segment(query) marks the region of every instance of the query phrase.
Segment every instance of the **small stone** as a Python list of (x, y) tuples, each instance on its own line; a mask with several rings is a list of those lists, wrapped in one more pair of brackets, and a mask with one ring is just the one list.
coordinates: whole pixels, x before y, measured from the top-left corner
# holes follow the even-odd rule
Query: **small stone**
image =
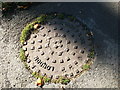
[(64, 63), (64, 62), (63, 58), (61, 61), (60, 59), (60, 63)]
[(34, 27), (34, 29), (38, 29), (40, 26), (40, 24), (35, 24)]
[(36, 48), (33, 46), (32, 45), (31, 50), (34, 50)]
[(42, 43), (42, 40), (38, 40), (39, 43)]
[(29, 59), (27, 59), (27, 63), (30, 63), (32, 61)]
[(35, 42), (36, 41), (31, 41), (31, 44), (34, 44)]
[(52, 63), (56, 63), (56, 60), (53, 60)]
[(42, 49), (42, 45), (41, 44), (38, 48), (38, 49)]

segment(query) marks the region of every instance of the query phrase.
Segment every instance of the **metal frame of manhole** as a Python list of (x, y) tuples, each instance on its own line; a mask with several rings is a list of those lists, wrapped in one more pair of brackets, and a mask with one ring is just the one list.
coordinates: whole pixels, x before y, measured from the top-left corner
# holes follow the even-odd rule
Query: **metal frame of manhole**
[(20, 51), (20, 57), (23, 62), (28, 70), (31, 71), (32, 75), (38, 78), (42, 78), (45, 82), (52, 82), (65, 84), (69, 83), (72, 78), (76, 78), (78, 76), (84, 71), (90, 69), (90, 65), (93, 63), (95, 56), (94, 45), (93, 38), (93, 34), (87, 26), (75, 18), (75, 17), (61, 13), (51, 13), (47, 14), (43, 14), (39, 17), (33, 22), (27, 25), (22, 31), (21, 35), (20, 40), (22, 47)]

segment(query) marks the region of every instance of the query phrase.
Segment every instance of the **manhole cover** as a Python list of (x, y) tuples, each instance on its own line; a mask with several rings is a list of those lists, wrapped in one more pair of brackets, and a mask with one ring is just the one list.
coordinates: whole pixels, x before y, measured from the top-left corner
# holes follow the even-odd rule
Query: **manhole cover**
[[(90, 31), (86, 26), (77, 20), (72, 16), (66, 15), (66, 16), (62, 14), (53, 14), (51, 19), (43, 18), (46, 20), (43, 25), (40, 21), (40, 25), (39, 23), (34, 23), (33, 26), (38, 25), (40, 26), (34, 31), (36, 32), (32, 32), (30, 35), (29, 39), (24, 41), (23, 47), (22, 47), (25, 53), (27, 59), (25, 61), (27, 65), (31, 71), (37, 73), (42, 76), (45, 76), (51, 79), (52, 80), (59, 79), (60, 77), (64, 77), (69, 79), (74, 78), (80, 74), (83, 71), (90, 68), (89, 67), (89, 66), (93, 60), (94, 56), (94, 50), (92, 33)], [(47, 17), (50, 15), (49, 14), (45, 16)]]

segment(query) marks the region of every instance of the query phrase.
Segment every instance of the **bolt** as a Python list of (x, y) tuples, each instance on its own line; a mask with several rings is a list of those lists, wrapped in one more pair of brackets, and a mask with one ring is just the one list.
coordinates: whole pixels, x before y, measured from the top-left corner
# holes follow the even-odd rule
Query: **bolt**
[(57, 37), (58, 35), (58, 33), (54, 33), (54, 37)]
[(31, 44), (34, 44), (35, 42), (36, 41), (31, 41)]
[(62, 48), (63, 46), (64, 45), (59, 46)]
[(39, 43), (42, 43), (42, 40), (38, 40)]
[(51, 30), (48, 30), (48, 32), (51, 32)]
[(43, 34), (43, 37), (47, 36), (45, 35), (47, 34)]
[(42, 49), (42, 45), (41, 44), (38, 48), (38, 49)]
[(79, 47), (77, 46), (73, 46), (74, 49), (77, 49)]
[(25, 47), (22, 48), (24, 49), (22, 50), (27, 51), (27, 48)]
[(32, 61), (29, 59), (27, 59), (27, 63), (30, 63)]
[(24, 45), (27, 45), (27, 42), (24, 42)]
[(56, 63), (56, 60), (53, 60), (52, 63)]
[(74, 43), (77, 43), (77, 40), (73, 40)]
[(32, 45), (31, 50), (34, 50), (36, 48), (33, 46)]
[(60, 29), (61, 30), (63, 30), (62, 26)]
[(49, 23), (48, 21), (48, 25), (51, 25), (50, 21)]
[(70, 73), (71, 78), (73, 75), (73, 73)]
[(36, 38), (37, 36), (38, 35), (33, 35), (33, 38)]
[(72, 67), (72, 65), (69, 65), (70, 70)]
[(79, 63), (76, 61), (73, 63), (76, 65)]
[(64, 71), (65, 70), (65, 66), (64, 68), (63, 66), (61, 70)]
[(70, 40), (69, 41), (68, 39), (67, 44), (70, 44)]
[(44, 55), (44, 53), (45, 52), (41, 51), (41, 55)]
[(54, 30), (57, 30), (56, 26), (55, 28), (54, 26)]
[(69, 59), (71, 58), (67, 57), (67, 61), (71, 60)]
[(84, 52), (85, 51), (81, 50), (81, 53), (84, 54)]
[(76, 70), (76, 73), (79, 73), (79, 70)]
[(33, 69), (37, 66), (33, 65), (35, 66), (32, 66), (32, 70)]
[(61, 61), (60, 59), (60, 63), (64, 63), (64, 62), (63, 58)]
[(56, 79), (60, 78), (58, 77), (60, 76), (56, 76)]
[(64, 52), (59, 52), (58, 55), (61, 56), (62, 56), (62, 53)]

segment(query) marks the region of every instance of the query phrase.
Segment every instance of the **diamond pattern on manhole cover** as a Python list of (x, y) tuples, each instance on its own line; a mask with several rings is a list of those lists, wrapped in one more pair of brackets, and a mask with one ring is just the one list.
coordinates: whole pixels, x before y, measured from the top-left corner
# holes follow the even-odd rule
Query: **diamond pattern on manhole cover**
[(41, 25), (39, 29), (37, 31), (39, 32), (35, 33), (32, 33), (29, 39), (24, 43), (23, 48), (27, 54), (27, 63), (30, 68), (33, 72), (38, 72), (42, 74), (40, 75), (47, 75), (47, 76), (52, 78), (53, 79), (58, 79), (58, 77), (63, 76), (70, 78), (74, 77), (80, 73), (83, 70), (82, 67), (85, 63), (86, 65), (86, 61), (89, 60), (88, 53), (89, 55), (89, 50), (93, 48), (94, 47), (90, 46), (91, 42), (88, 38), (86, 34), (87, 34), (87, 31), (82, 29), (84, 29), (85, 28), (81, 25), (80, 25), (78, 21), (72, 22), (66, 19), (62, 20), (55, 18), (56, 19), (49, 20), (45, 25)]

